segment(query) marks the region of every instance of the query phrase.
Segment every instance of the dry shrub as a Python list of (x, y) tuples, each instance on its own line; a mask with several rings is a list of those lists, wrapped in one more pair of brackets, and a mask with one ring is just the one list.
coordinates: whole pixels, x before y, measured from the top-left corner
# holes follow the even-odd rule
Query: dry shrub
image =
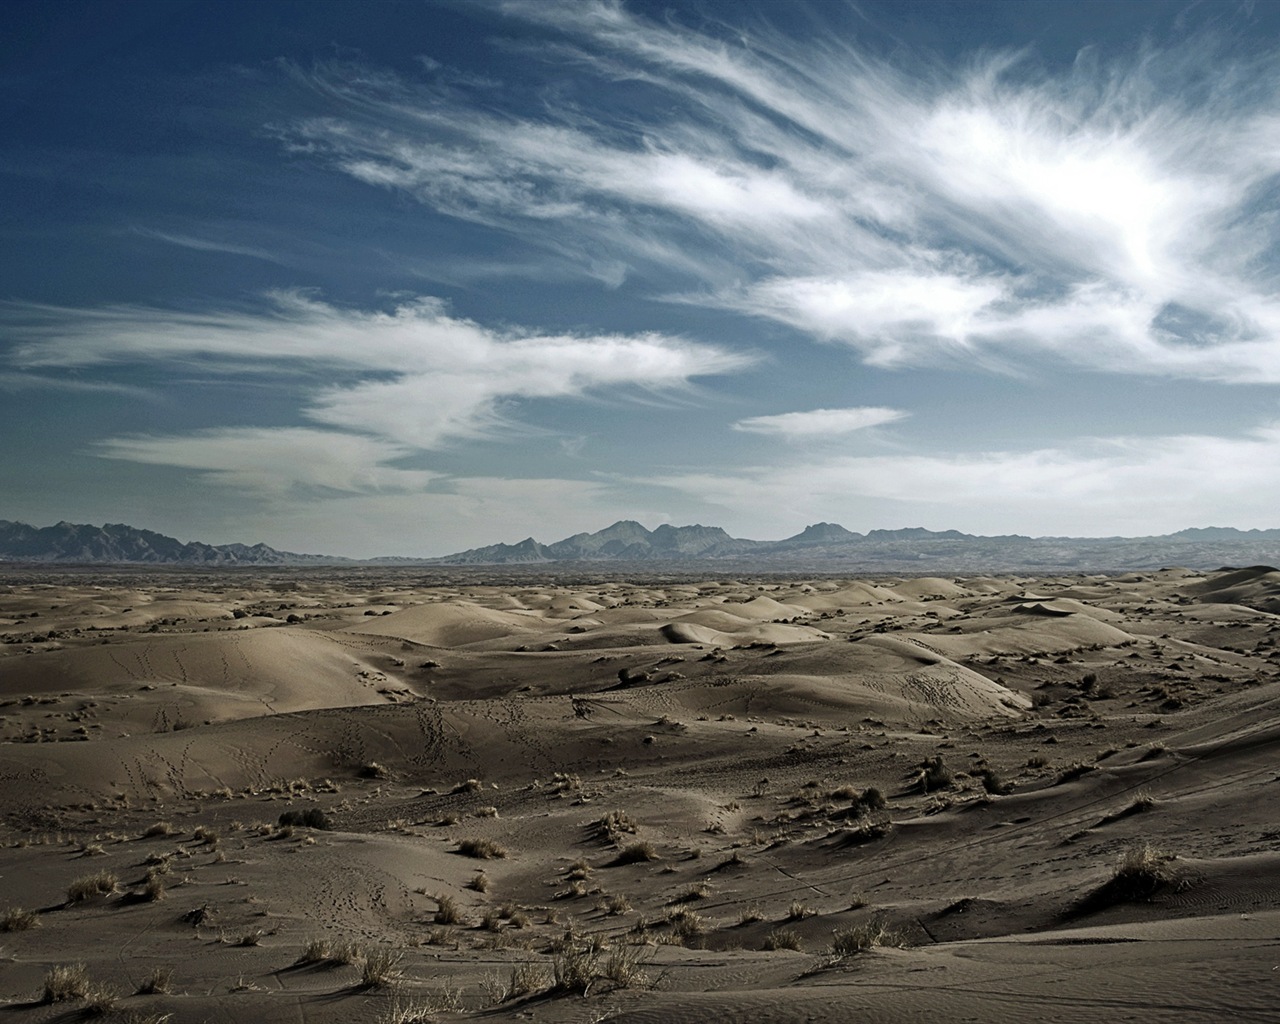
[(474, 891), (481, 893), (487, 893), (491, 886), (490, 880), (485, 872), (481, 871), (476, 873), (470, 881), (466, 883), (466, 887)]
[(630, 844), (620, 850), (613, 862), (616, 866), (643, 862), (651, 862), (658, 859), (658, 854), (654, 845), (647, 841), (643, 841)]
[(670, 937), (673, 944), (680, 945), (687, 945), (700, 939), (705, 933), (705, 924), (700, 914), (682, 907), (671, 910), (667, 916), (667, 921), (671, 928)]
[(0, 932), (12, 932), (25, 931), (39, 926), (41, 922), (39, 918), (34, 912), (17, 907), (13, 907), (0, 914)]
[(117, 1008), (119, 1000), (119, 993), (114, 986), (104, 983), (90, 984), (84, 996), (84, 1004), (82, 1012), (86, 1017), (102, 1016), (113, 1013)]
[(380, 987), (392, 984), (402, 976), (401, 963), (404, 955), (396, 950), (381, 948), (366, 952), (361, 964), (361, 985), (367, 988)]
[(604, 815), (593, 824), (592, 829), (596, 836), (614, 844), (619, 844), (627, 834), (635, 834), (638, 830), (637, 824), (629, 817), (625, 811), (615, 809)]
[(143, 979), (136, 991), (137, 995), (160, 994), (168, 993), (172, 990), (173, 968), (165, 966), (160, 966), (153, 969), (151, 973)]
[(499, 859), (507, 857), (508, 851), (500, 845), (488, 839), (467, 839), (459, 842), (458, 853), (465, 856), (477, 859)]
[(887, 926), (882, 920), (873, 918), (858, 925), (834, 930), (832, 934), (832, 951), (834, 955), (842, 957), (881, 947), (896, 947), (902, 944), (901, 937)]
[(791, 929), (780, 927), (770, 931), (764, 940), (763, 949), (768, 951), (785, 950), (802, 951), (802, 946), (799, 935)]
[(438, 925), (452, 925), (464, 923), (464, 915), (454, 899), (446, 894), (440, 894), (433, 897), (438, 905), (434, 915), (434, 922)]
[(945, 763), (941, 755), (927, 758), (922, 762), (921, 768), (915, 780), (914, 786), (918, 792), (926, 794), (950, 787), (954, 777), (952, 771)]
[(70, 965), (58, 965), (51, 968), (45, 975), (40, 1001), (47, 1004), (82, 998), (89, 992), (91, 985), (86, 966), (82, 963)]
[(110, 872), (102, 871), (91, 875), (82, 876), (74, 880), (68, 887), (67, 894), (69, 903), (78, 903), (99, 895), (110, 895), (118, 889), (119, 882), (117, 876)]

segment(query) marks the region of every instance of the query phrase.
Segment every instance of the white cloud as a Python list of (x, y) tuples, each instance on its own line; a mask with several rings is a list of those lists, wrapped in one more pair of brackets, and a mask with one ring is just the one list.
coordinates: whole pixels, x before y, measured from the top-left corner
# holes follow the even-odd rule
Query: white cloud
[(856, 407), (840, 409), (822, 409), (773, 415), (765, 415), (747, 418), (733, 424), (733, 428), (740, 431), (779, 436), (790, 439), (806, 439), (834, 437), (898, 421), (909, 415), (904, 411), (880, 407)]
[(224, 428), (187, 435), (162, 437), (123, 437), (103, 441), (96, 447), (102, 456), (113, 459), (198, 470), (213, 483), (267, 495), (286, 495), (299, 486), (345, 492), (421, 490), (440, 475), (433, 472), (396, 468), (387, 464), (411, 455), (411, 449), (369, 437), (303, 428)]
[[(521, 115), (501, 111), (501, 91), (486, 85), (483, 108), (465, 95), (338, 67), (316, 71), (310, 80), (332, 100), (331, 115), (293, 124), (288, 137), (366, 182), (405, 191), (447, 213), (499, 227), (567, 258), (577, 252), (586, 275), (606, 252), (615, 267), (685, 275), (684, 300), (776, 319), (822, 339), (849, 344), (875, 365), (1005, 365), (1050, 357), (1102, 371), (1280, 383), (1280, 324), (1269, 308), (1280, 281), (1268, 253), (1276, 244), (1273, 181), (1280, 170), (1274, 111), (1280, 86), (1274, 54), (1246, 60), (1199, 38), (1163, 52), (1151, 47), (1106, 61), (1085, 53), (1070, 69), (1048, 73), (1025, 55), (986, 54), (948, 71), (898, 51), (889, 63), (833, 36), (798, 39), (764, 27), (729, 38), (639, 16), (618, 2), (504, 3), (506, 13), (560, 33), (544, 50), (588, 75), (629, 82), (653, 101), (624, 126), (584, 91), (578, 104)], [(1189, 310), (1194, 329), (1168, 314)]]
[[(268, 311), (195, 314), (131, 307), (91, 310), (9, 306), (7, 319), (20, 339), (14, 360), (23, 367), (73, 367), (114, 362), (202, 361), (203, 372), (209, 372), (208, 357), (229, 360), (238, 374), (323, 370), (327, 379), (343, 381), (302, 394), (303, 414), (316, 423), (389, 441), (408, 451), (437, 449), (456, 439), (496, 435), (513, 427), (505, 411), (513, 399), (580, 397), (607, 393), (615, 397), (637, 389), (682, 389), (696, 378), (739, 371), (755, 362), (751, 355), (657, 334), (576, 336), (495, 331), (468, 320), (449, 317), (440, 302), (427, 298), (404, 302), (388, 313), (339, 308), (299, 293), (273, 293)], [(184, 439), (175, 451), (211, 451), (203, 440)], [(296, 434), (298, 443), (337, 436), (328, 431)], [(128, 442), (117, 451), (141, 454), (161, 450)], [(207, 468), (224, 473), (227, 466), (209, 464)]]
[(1173, 532), (1189, 525), (1229, 525), (1245, 528), (1272, 528), (1280, 498), (1280, 424), (1269, 424), (1236, 438), (1199, 434), (1083, 439), (1057, 447), (955, 454), (828, 457), (758, 466), (735, 471), (674, 474), (650, 481), (697, 500), (731, 510), (766, 509), (772, 514), (832, 519), (852, 528), (910, 523), (988, 533), (1002, 530), (1025, 533), (1030, 522), (1044, 535), (1102, 535)]

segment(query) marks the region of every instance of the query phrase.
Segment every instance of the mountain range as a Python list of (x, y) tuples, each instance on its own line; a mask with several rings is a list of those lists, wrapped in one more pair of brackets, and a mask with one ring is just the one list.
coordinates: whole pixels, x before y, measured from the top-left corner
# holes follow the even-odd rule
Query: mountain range
[(174, 564), (220, 566), (249, 565), (320, 564), (347, 561), (339, 558), (278, 551), (264, 544), (247, 545), (241, 544), (211, 545), (199, 542), (184, 543), (168, 536), (122, 524), (95, 526), (62, 522), (52, 526), (39, 528), (22, 523), (0, 520), (0, 561), (106, 564)]
[[(652, 531), (635, 521), (623, 520), (595, 533), (580, 533), (546, 545), (531, 537), (514, 544), (499, 543), (437, 558), (394, 556), (371, 559), (364, 564), (442, 566), (646, 565), (653, 568), (700, 567), (723, 570), (949, 573), (1145, 570), (1177, 565), (1198, 569), (1280, 562), (1280, 529), (1241, 531), (1219, 527), (1188, 529), (1164, 536), (1089, 538), (973, 535), (952, 530), (940, 531), (912, 528), (854, 533), (835, 523), (815, 523), (794, 536), (776, 542), (734, 538), (720, 527), (660, 525)], [(121, 524), (91, 526), (64, 522), (41, 528), (0, 519), (0, 561), (77, 564), (167, 564), (201, 566), (357, 565), (361, 562), (341, 557), (280, 551), (265, 545), (185, 543), (161, 534)]]

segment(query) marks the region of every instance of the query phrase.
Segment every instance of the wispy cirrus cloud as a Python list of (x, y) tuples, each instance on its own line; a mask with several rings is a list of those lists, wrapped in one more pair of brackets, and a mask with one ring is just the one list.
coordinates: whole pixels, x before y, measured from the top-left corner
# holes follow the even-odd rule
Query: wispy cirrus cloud
[(905, 411), (881, 407), (856, 407), (840, 409), (823, 409), (750, 417), (733, 423), (733, 430), (781, 437), (789, 439), (808, 440), (840, 436), (901, 420), (908, 415)]
[(1198, 434), (1073, 439), (1052, 447), (960, 453), (809, 457), (731, 470), (678, 473), (647, 481), (730, 511), (763, 508), (792, 511), (794, 515), (854, 521), (892, 509), (895, 516), (936, 528), (966, 528), (978, 532), (1025, 532), (1032, 522), (1040, 535), (1104, 535), (1172, 532), (1190, 525), (1217, 525), (1226, 506), (1236, 526), (1270, 528), (1280, 496), (1280, 425), (1269, 424), (1237, 436)]
[(202, 374), (278, 380), (282, 372), (294, 374), (291, 396), (302, 417), (324, 429), (227, 427), (188, 435), (116, 438), (103, 443), (98, 450), (109, 457), (206, 471), (213, 481), (270, 492), (299, 483), (339, 490), (423, 487), (435, 474), (395, 467), (397, 461), (465, 439), (513, 437), (522, 429), (512, 404), (527, 399), (569, 399), (688, 390), (697, 378), (740, 371), (753, 364), (755, 356), (659, 334), (550, 335), (512, 329), (500, 331), (448, 314), (443, 304), (433, 299), (409, 299), (384, 312), (342, 308), (296, 291), (270, 294), (266, 308), (189, 313), (138, 307), (75, 309), (11, 304), (0, 309), (0, 320), (18, 340), (11, 359), (19, 367), (53, 371), (113, 364), (198, 365)]
[(1104, 60), (1086, 51), (1071, 68), (1047, 71), (1026, 54), (982, 54), (951, 68), (897, 51), (890, 62), (838, 34), (800, 39), (766, 27), (732, 36), (647, 19), (615, 1), (507, 4), (501, 10), (550, 33), (546, 50), (608, 86), (625, 82), (651, 101), (632, 105), (629, 122), (581, 91), (572, 105), (502, 103), (502, 90), (488, 84), (483, 98), (335, 66), (308, 73), (332, 104), (329, 116), (296, 121), (285, 137), (362, 181), (402, 191), (450, 215), (501, 228), (562, 255), (577, 251), (584, 268), (606, 251), (634, 272), (683, 276), (682, 300), (774, 319), (820, 339), (847, 344), (874, 365), (1006, 366), (1049, 359), (1108, 372), (1280, 383), (1280, 335), (1270, 300), (1280, 282), (1268, 254), (1276, 244), (1280, 58), (1233, 56), (1205, 38)]

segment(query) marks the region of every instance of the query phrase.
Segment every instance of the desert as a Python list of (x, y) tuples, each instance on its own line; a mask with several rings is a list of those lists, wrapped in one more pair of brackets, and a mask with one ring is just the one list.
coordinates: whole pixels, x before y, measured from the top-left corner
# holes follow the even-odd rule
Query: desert
[(1276, 828), (1278, 571), (1268, 567), (1063, 576), (841, 577), (577, 567), (312, 567), (217, 569), (6, 565), (0, 578), (0, 997), (8, 1020), (408, 1022), (433, 1020), (650, 1021), (1179, 1020), (1274, 1019), (1280, 914), (1280, 835)]

